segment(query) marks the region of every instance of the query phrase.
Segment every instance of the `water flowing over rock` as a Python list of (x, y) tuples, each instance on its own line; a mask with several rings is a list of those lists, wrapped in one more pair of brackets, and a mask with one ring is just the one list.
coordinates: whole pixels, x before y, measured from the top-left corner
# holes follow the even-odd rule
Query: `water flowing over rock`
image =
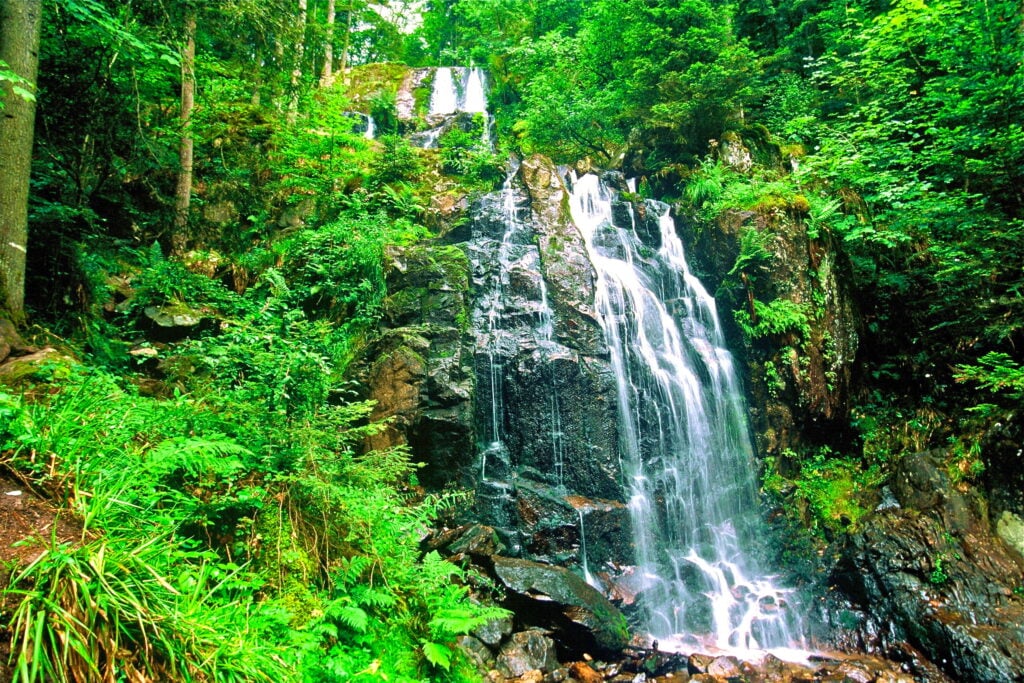
[[(433, 67), (412, 70), (400, 86), (396, 98), (396, 114), (412, 145), (427, 148), (436, 148), (440, 137), (446, 132), (454, 128), (470, 131), (475, 116), (481, 116), (488, 120), (486, 75), (482, 69), (475, 67)], [(430, 94), (425, 103), (417, 100), (424, 100), (423, 91), (429, 87)], [(490, 136), (489, 129), (484, 134)]]
[[(481, 197), (471, 209), (471, 239), (466, 246), (470, 256), (475, 297), (472, 319), (476, 340), (478, 452), (477, 512), (485, 522), (497, 527), (510, 548), (550, 561), (564, 561), (573, 548), (579, 553), (578, 507), (567, 498), (568, 492), (585, 498), (617, 501), (621, 495), (616, 444), (614, 381), (597, 339), (598, 327), (583, 298), (594, 277), (585, 256), (583, 241), (568, 216), (565, 190), (549, 162), (533, 159), (509, 175), (501, 191)], [(558, 240), (558, 249), (544, 250), (545, 240)], [(594, 504), (589, 509), (609, 509), (608, 504)], [(589, 337), (572, 333), (580, 329), (589, 330)], [(595, 539), (596, 552), (606, 545)], [(566, 302), (563, 292), (571, 292), (573, 298)]]
[[(740, 387), (711, 296), (690, 272), (667, 205), (647, 201), (640, 217), (594, 174), (573, 179), (571, 204), (574, 221), (584, 235), (590, 261), (597, 272), (595, 308), (604, 331), (617, 384), (619, 447), (639, 575), (647, 628), (659, 638), (685, 634), (710, 639), (718, 648), (740, 650), (792, 645), (797, 611), (788, 607), (789, 591), (774, 586), (752, 557), (765, 531), (758, 512), (752, 449)], [(657, 216), (658, 231), (651, 229), (649, 216)]]

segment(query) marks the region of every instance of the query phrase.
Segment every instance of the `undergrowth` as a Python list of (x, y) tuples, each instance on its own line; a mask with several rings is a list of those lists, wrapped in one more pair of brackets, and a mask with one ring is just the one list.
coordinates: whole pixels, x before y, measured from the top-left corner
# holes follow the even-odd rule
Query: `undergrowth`
[[(14, 570), (5, 601), (18, 606), (5, 625), (12, 637), (12, 663), (19, 681), (218, 681), (461, 680), (475, 676), (453, 646), (456, 637), (504, 613), (471, 600), (460, 567), (420, 550), (419, 541), (438, 515), (462, 501), (458, 494), (427, 495), (415, 483), (416, 466), (405, 448), (365, 452), (366, 439), (384, 427), (369, 420), (373, 404), (355, 400), (343, 372), (354, 348), (379, 317), (384, 248), (416, 238), (415, 228), (371, 216), (294, 234), (287, 261), (269, 270), (243, 294), (166, 259), (154, 247), (122, 258), (93, 259), (99, 272), (104, 264), (134, 262), (131, 293), (83, 338), (90, 363), (66, 362), (39, 370), (27, 383), (0, 393), (0, 465), (46, 492), (85, 525), (80, 540), (31, 539), (41, 549), (37, 560)], [(178, 303), (213, 321), (173, 344), (139, 341), (147, 326), (146, 308)]]

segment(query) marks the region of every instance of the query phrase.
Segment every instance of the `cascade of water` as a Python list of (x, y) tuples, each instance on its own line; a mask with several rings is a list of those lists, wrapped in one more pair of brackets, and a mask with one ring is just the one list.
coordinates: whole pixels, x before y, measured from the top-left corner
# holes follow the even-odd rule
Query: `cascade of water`
[(464, 95), (459, 105), (459, 110), (471, 113), (481, 113), (485, 114), (488, 112), (483, 70), (478, 67), (474, 67), (467, 70), (465, 75), (466, 81), (463, 91)]
[(522, 225), (517, 216), (515, 195), (512, 184), (517, 166), (508, 173), (500, 194), (501, 219), (505, 229), (496, 253), (499, 267), (490, 289), (484, 296), (486, 307), (484, 318), (486, 352), (488, 356), (488, 374), (490, 394), (490, 440), (481, 455), (481, 480), (487, 481), (487, 457), (500, 456), (507, 457), (503, 440), (503, 408), (502, 404), (504, 367), (501, 361), (502, 316), (504, 307), (504, 291), (509, 275), (510, 256), (516, 233)]
[(794, 611), (785, 608), (789, 591), (773, 586), (749, 555), (763, 533), (757, 505), (753, 457), (742, 397), (730, 353), (726, 350), (713, 299), (690, 271), (667, 206), (648, 201), (647, 211), (660, 211), (656, 251), (637, 236), (636, 217), (629, 211), (631, 225), (616, 225), (612, 215), (614, 193), (592, 174), (572, 181), (571, 210), (597, 274), (595, 307), (605, 334), (618, 387), (620, 452), (649, 631), (663, 642), (682, 633), (698, 639), (700, 644), (734, 651), (791, 645)]
[(459, 98), (453, 77), (453, 70), (449, 67), (440, 67), (436, 70), (432, 92), (429, 111), (429, 115), (445, 115), (454, 113), (459, 110)]
[(367, 115), (366, 122), (366, 129), (364, 133), (364, 137), (371, 140), (375, 138), (375, 122), (372, 116)]
[(545, 365), (548, 369), (550, 386), (548, 415), (549, 419), (549, 431), (552, 450), (552, 459), (556, 484), (560, 487), (565, 487), (565, 457), (564, 436), (561, 419), (561, 409), (556, 377), (555, 376), (551, 350), (554, 340), (554, 313), (549, 300), (547, 286), (543, 276), (539, 279), (540, 307), (537, 314), (538, 318), (536, 330), (536, 337)]

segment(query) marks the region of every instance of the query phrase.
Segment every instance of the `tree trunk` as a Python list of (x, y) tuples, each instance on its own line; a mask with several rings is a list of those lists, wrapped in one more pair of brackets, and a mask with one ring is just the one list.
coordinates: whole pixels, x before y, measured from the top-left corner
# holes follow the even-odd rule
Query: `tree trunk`
[(349, 0), (348, 7), (346, 14), (346, 25), (345, 36), (340, 63), (340, 72), (342, 73), (343, 83), (348, 84), (348, 55), (350, 48), (350, 38), (352, 29), (354, 9), (355, 4), (354, 0)]
[(326, 37), (324, 51), (325, 52), (323, 69), (321, 74), (320, 83), (320, 88), (327, 88), (331, 86), (334, 80), (333, 71), (333, 44), (336, 4), (336, 0), (328, 0), (328, 4), (326, 22)]
[(294, 66), (291, 77), (292, 96), (288, 111), (287, 120), (289, 124), (294, 124), (297, 118), (302, 70), (302, 61), (304, 56), (306, 23), (307, 23), (307, 0), (298, 0), (299, 12), (299, 37), (295, 47)]
[[(25, 273), (26, 268), (29, 184), (34, 133), (35, 103), (14, 93), (10, 84), (5, 84), (0, 94), (3, 107), (0, 111), (0, 306), (17, 322), (21, 322), (24, 317)], [(12, 71), (34, 88), (37, 75), (42, 6), (41, 0), (0, 0), (0, 57)]]
[(179, 172), (176, 190), (175, 213), (171, 238), (172, 254), (180, 256), (185, 252), (189, 237), (189, 211), (193, 177), (194, 143), (191, 125), (191, 120), (194, 107), (195, 89), (196, 19), (194, 10), (189, 9), (185, 19), (185, 42), (181, 62), (181, 109), (180, 116), (182, 129), (179, 150)]

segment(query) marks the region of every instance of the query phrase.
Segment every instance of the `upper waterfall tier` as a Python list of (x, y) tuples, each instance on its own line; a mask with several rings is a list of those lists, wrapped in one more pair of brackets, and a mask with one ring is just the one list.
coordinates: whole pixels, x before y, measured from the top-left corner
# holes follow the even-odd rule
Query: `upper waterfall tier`
[(440, 67), (436, 69), (430, 104), (430, 115), (447, 115), (460, 112), (473, 113), (487, 113), (487, 102), (485, 90), (485, 78), (482, 69), (475, 67), (471, 68), (461, 67)]

